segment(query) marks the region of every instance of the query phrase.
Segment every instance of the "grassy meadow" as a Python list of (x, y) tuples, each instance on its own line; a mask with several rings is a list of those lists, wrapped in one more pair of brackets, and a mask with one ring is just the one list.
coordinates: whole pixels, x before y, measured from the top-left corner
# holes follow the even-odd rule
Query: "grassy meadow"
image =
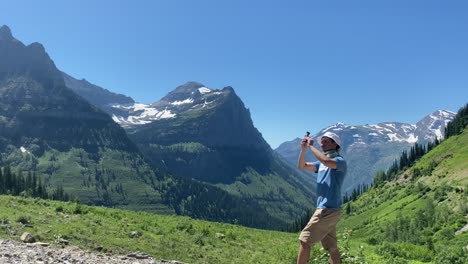
[[(396, 179), (371, 188), (356, 199), (344, 204), (338, 228), (339, 247), (342, 254), (342, 263), (407, 263), (411, 264), (428, 263), (447, 264), (468, 263), (468, 232), (461, 232), (463, 227), (467, 227), (468, 205), (468, 158), (468, 129), (463, 134), (449, 138), (421, 158), (411, 167), (399, 173)], [(204, 221), (181, 216), (171, 216), (109, 208), (87, 206), (72, 202), (65, 202), (1, 195), (0, 200), (0, 237), (18, 239), (23, 232), (29, 232), (39, 241), (61, 245), (63, 239), (86, 250), (114, 253), (144, 252), (158, 259), (178, 260), (187, 263), (295, 263), (298, 247), (298, 234), (249, 228), (237, 225)], [(328, 263), (326, 253), (317, 246), (313, 250), (310, 263)]]
[(71, 202), (65, 202), (8, 196), (0, 196), (0, 221), (1, 225), (0, 236), (7, 239), (10, 235), (13, 239), (18, 239), (24, 231), (34, 235), (36, 240), (40, 241), (60, 244), (60, 239), (66, 239), (72, 244), (88, 250), (99, 250), (105, 252), (123, 253), (139, 251), (149, 254), (158, 259), (173, 259), (188, 263), (294, 263), (298, 244), (296, 234), (262, 230), (227, 224), (203, 221), (181, 216), (169, 216), (159, 215), (143, 212), (136, 212), (110, 208), (85, 206)]

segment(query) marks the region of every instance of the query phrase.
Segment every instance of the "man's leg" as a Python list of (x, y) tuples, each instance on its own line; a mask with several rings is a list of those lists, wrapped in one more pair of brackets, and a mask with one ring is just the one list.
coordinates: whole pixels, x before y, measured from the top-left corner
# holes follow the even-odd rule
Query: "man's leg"
[(340, 254), (338, 248), (333, 248), (335, 249), (330, 249), (328, 250), (330, 257), (330, 263), (333, 264), (340, 264)]
[(300, 244), (297, 262), (299, 264), (306, 264), (310, 256), (311, 247), (316, 243), (320, 241), (325, 236), (326, 232), (322, 232), (322, 227), (321, 229), (320, 222), (322, 209), (317, 209), (306, 226), (302, 231), (299, 237)]
[(330, 256), (329, 260), (331, 264), (340, 264), (340, 253), (338, 249), (337, 242), (336, 230), (336, 226), (334, 226), (326, 236), (321, 240), (324, 249), (328, 251)]
[(307, 264), (308, 260), (309, 260), (311, 247), (306, 243), (302, 241), (300, 241), (300, 245), (298, 253), (297, 264)]

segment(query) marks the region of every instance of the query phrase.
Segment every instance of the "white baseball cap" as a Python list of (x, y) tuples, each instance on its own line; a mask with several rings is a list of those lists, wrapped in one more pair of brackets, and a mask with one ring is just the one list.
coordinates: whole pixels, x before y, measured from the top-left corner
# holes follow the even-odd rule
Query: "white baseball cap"
[(321, 137), (326, 137), (332, 139), (335, 143), (341, 147), (341, 141), (340, 137), (336, 134), (331, 132), (326, 132), (318, 139), (320, 140), (323, 138)]

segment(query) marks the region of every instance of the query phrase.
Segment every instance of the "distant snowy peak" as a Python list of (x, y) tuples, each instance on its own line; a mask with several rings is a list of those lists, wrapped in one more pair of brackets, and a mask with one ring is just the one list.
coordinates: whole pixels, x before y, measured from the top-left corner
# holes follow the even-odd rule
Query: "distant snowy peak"
[(195, 82), (189, 82), (180, 86), (169, 93), (159, 101), (151, 104), (144, 104), (140, 103), (120, 105), (121, 104), (114, 104), (110, 106), (116, 111), (112, 111), (112, 116), (113, 120), (125, 128), (133, 127), (146, 124), (163, 119), (173, 118), (184, 112), (194, 109), (208, 108), (213, 106), (215, 101), (222, 97), (230, 91), (226, 89), (218, 90), (210, 89), (202, 84)]
[(347, 125), (343, 123), (338, 123), (326, 128), (316, 135), (317, 136), (328, 131), (333, 132), (339, 135), (344, 139), (347, 139), (346, 145), (372, 143), (393, 141), (414, 143), (418, 140), (414, 132), (416, 126), (407, 124), (395, 123), (380, 123), (376, 125), (355, 126)]
[(427, 116), (420, 121), (416, 124), (417, 128), (417, 132), (423, 136), (421, 139), (426, 140), (432, 139), (436, 137), (440, 139), (444, 137), (444, 129), (447, 125), (454, 117), (456, 113), (449, 111), (443, 110), (439, 110)]
[(333, 132), (341, 136), (342, 140), (346, 141), (346, 145), (350, 146), (354, 144), (363, 144), (383, 142), (406, 142), (412, 144), (416, 142), (431, 141), (436, 138), (441, 139), (444, 135), (444, 130), (446, 126), (454, 117), (457, 114), (451, 111), (439, 110), (424, 118), (416, 124), (408, 124), (393, 122), (380, 123), (375, 125), (353, 126), (339, 122), (324, 129), (314, 136), (318, 136), (328, 131)]

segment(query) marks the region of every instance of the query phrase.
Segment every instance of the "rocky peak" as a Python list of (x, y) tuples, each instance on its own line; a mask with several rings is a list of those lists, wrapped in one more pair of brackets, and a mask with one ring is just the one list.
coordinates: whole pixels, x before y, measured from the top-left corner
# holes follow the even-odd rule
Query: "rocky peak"
[(204, 87), (204, 85), (196, 82), (188, 82), (184, 84), (179, 86), (174, 90), (169, 93), (158, 102), (159, 103), (154, 104), (154, 106), (159, 106), (164, 105), (167, 103), (179, 102), (183, 102), (187, 100), (194, 101), (195, 101), (201, 97), (201, 93), (199, 89)]
[(167, 96), (176, 95), (191, 95), (197, 93), (199, 93), (199, 89), (205, 86), (203, 84), (191, 81), (177, 87), (176, 88), (176, 89), (169, 93)]
[(234, 89), (230, 86), (226, 86), (228, 87), (225, 87), (221, 90), (224, 92), (230, 92), (235, 94), (235, 93)]
[(198, 90), (199, 88), (204, 87), (204, 85), (200, 83), (192, 81), (190, 81), (186, 83), (177, 87), (173, 92), (176, 93), (193, 92)]
[(4, 24), (1, 28), (0, 26), (0, 41), (10, 41), (14, 39), (12, 35), (11, 31), (9, 27), (5, 25)]
[(32, 52), (36, 54), (46, 55), (46, 52), (44, 47), (41, 43), (35, 42), (27, 46), (28, 50), (30, 50), (30, 52)]
[(416, 124), (417, 130), (416, 128), (416, 133), (420, 135), (420, 140), (424, 141), (428, 141), (433, 140), (436, 136), (439, 140), (443, 138), (445, 133), (444, 129), (451, 120), (455, 117), (456, 113), (450, 111), (442, 110), (438, 110), (425, 117)]
[(10, 29), (6, 26), (2, 26), (0, 29), (0, 59), (0, 79), (10, 74), (19, 75), (23, 75), (31, 77), (37, 81), (49, 84), (45, 86), (50, 86), (50, 84), (59, 85), (63, 85), (63, 78), (53, 62), (50, 58), (42, 44), (36, 42), (26, 46), (21, 42), (17, 40), (13, 37)]
[[(24, 48), (25, 46), (23, 43), (14, 38), (10, 29), (8, 26), (4, 25), (5, 26), (0, 27), (0, 49), (4, 49), (3, 50), (7, 49)], [(2, 55), (2, 57), (6, 57), (4, 56)]]

